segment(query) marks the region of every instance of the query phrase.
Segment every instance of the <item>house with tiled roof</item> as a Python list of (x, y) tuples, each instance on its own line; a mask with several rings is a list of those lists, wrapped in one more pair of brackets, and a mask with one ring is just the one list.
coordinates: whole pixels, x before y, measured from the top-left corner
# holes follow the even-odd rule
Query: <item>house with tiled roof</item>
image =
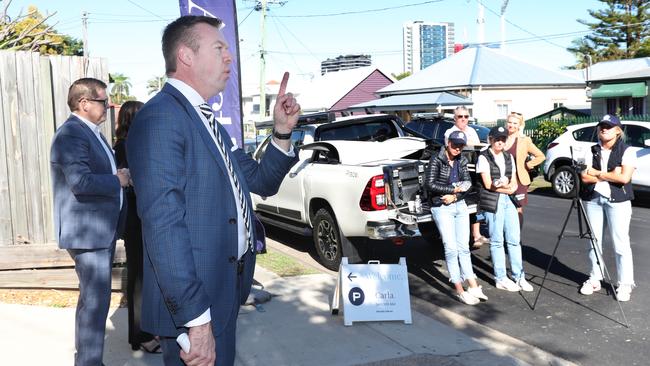
[(525, 117), (538, 115), (562, 105), (584, 105), (587, 101), (584, 79), (578, 74), (552, 70), (516, 58), (497, 50), (485, 47), (475, 47), (465, 49), (432, 65), (377, 92), (378, 97), (388, 97), (398, 95), (410, 95), (426, 93), (447, 92), (462, 96), (471, 100), (472, 104), (469, 108), (473, 116), (480, 122), (488, 123), (503, 119), (512, 111), (523, 113)]

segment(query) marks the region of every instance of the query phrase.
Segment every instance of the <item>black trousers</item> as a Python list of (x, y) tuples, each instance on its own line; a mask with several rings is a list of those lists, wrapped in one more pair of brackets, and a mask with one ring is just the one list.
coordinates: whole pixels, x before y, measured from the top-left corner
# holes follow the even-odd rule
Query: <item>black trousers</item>
[(126, 254), (127, 268), (127, 292), (128, 314), (128, 341), (134, 350), (139, 349), (140, 344), (152, 340), (155, 336), (141, 330), (140, 325), (142, 302), (143, 262), (143, 249), (142, 234), (140, 220), (135, 217), (135, 221), (130, 214), (127, 220), (127, 225), (124, 237), (124, 242)]

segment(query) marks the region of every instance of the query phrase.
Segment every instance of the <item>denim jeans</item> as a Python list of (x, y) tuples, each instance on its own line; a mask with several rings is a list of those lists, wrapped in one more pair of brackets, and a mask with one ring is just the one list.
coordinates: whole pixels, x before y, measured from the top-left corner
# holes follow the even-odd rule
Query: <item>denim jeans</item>
[(464, 280), (472, 279), (476, 278), (472, 266), (469, 248), (470, 224), (468, 209), (464, 200), (450, 204), (431, 208), (433, 218), (436, 223), (444, 244), (446, 262), (451, 282), (455, 284), (460, 283)]
[(607, 226), (612, 239), (615, 254), (618, 279), (618, 285), (634, 285), (633, 264), (633, 260), (629, 234), (629, 230), (632, 212), (631, 201), (617, 202), (610, 202), (609, 199), (599, 195), (598, 197), (588, 201), (584, 201), (585, 210), (591, 226), (600, 259), (601, 268), (599, 269), (598, 263), (596, 259), (596, 254), (590, 243), (589, 256), (592, 264), (590, 275), (590, 279), (598, 281), (603, 279), (604, 264), (602, 258), (602, 240), (604, 228), (604, 216), (607, 221)]
[(490, 237), (490, 249), (493, 265), (495, 278), (497, 282), (504, 280), (507, 276), (507, 272), (505, 259), (504, 238), (505, 235), (505, 242), (508, 247), (508, 251), (513, 280), (517, 281), (524, 275), (520, 242), (520, 231), (518, 215), (516, 208), (509, 197), (504, 194), (499, 194), (497, 212), (495, 213), (485, 212), (486, 220), (488, 225)]

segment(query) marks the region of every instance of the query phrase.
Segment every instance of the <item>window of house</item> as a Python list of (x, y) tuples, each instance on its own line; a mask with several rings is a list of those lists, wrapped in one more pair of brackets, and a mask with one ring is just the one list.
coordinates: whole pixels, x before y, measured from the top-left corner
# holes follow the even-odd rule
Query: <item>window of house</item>
[(632, 114), (631, 113), (631, 98), (629, 97), (622, 97), (617, 99), (619, 99), (619, 101), (620, 115), (624, 116)]
[(509, 113), (509, 104), (503, 103), (497, 103), (497, 118), (500, 119), (506, 119)]
[(562, 102), (554, 102), (553, 105), (553, 109), (555, 109), (563, 106), (565, 104)]
[(608, 98), (606, 101), (606, 108), (607, 114), (616, 114), (617, 110), (617, 102), (616, 98)]
[(644, 99), (646, 99), (642, 97), (638, 97), (636, 98), (632, 98), (632, 109), (630, 114), (633, 115), (641, 115), (645, 114), (644, 107)]

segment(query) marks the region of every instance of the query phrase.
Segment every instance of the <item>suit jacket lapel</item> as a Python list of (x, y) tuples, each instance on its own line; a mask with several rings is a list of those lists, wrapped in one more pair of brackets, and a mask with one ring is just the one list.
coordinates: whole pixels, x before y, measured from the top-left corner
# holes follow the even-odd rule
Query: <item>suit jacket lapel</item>
[[(104, 147), (100, 144), (102, 144), (96, 137), (94, 133), (85, 123), (75, 116), (71, 115), (70, 119), (79, 124), (82, 128), (82, 129), (86, 134), (91, 143), (95, 148), (99, 152), (97, 152), (102, 158), (107, 166), (109, 171), (112, 171), (110, 158), (106, 154)], [(105, 143), (107, 143), (103, 136), (100, 134)], [(112, 150), (109, 146), (109, 151), (113, 151)]]
[(196, 129), (204, 143), (210, 152), (215, 161), (223, 172), (225, 174), (229, 174), (224, 161), (224, 160), (215, 143), (210, 132), (207, 129), (193, 106), (189, 102), (177, 89), (167, 83), (163, 88), (161, 92), (166, 92), (173, 96), (188, 115), (190, 118), (192, 128)]

